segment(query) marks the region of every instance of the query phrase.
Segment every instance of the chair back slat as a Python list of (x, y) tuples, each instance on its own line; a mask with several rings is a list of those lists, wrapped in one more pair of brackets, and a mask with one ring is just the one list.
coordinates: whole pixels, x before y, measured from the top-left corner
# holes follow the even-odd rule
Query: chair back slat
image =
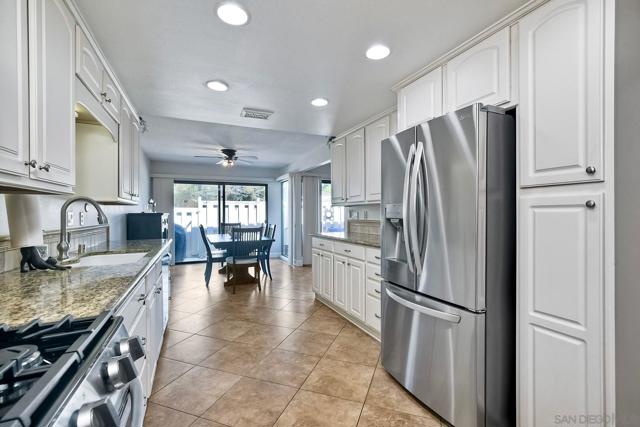
[(231, 230), (232, 242), (232, 255), (234, 259), (244, 259), (257, 257), (263, 243), (262, 240), (262, 234), (263, 232), (262, 227), (252, 227), (250, 228), (234, 228)]
[(199, 225), (200, 232), (205, 248), (207, 255), (207, 259), (211, 259), (212, 258), (212, 254), (209, 242), (207, 238), (205, 230), (202, 224)]
[(231, 235), (232, 229), (235, 228), (241, 228), (241, 223), (227, 223), (221, 222), (220, 225), (218, 229), (219, 230), (219, 234), (224, 234)]

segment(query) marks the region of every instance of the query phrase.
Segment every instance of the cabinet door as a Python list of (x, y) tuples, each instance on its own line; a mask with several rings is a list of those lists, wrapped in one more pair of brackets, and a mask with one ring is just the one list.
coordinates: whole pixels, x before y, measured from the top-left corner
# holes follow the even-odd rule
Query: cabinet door
[(107, 111), (116, 121), (120, 121), (120, 116), (119, 112), (121, 104), (121, 97), (120, 93), (115, 84), (107, 72), (103, 70), (102, 77), (102, 91), (101, 93), (103, 105)]
[(521, 185), (528, 186), (598, 181), (603, 179), (603, 50), (603, 0), (553, 0), (523, 18), (519, 24), (519, 66), (520, 98), (519, 117), (521, 156)]
[(62, 0), (30, 0), (28, 4), (29, 8), (30, 103), (31, 109), (30, 122), (30, 158), (37, 160), (37, 167), (30, 170), (30, 178), (70, 186), (75, 185), (75, 117), (74, 113), (75, 95), (75, 20)]
[(379, 333), (381, 330), (381, 299), (371, 295), (367, 294), (365, 302), (365, 320), (366, 324)]
[(535, 196), (522, 198), (520, 208), (519, 271), (520, 377), (520, 426), (549, 426), (555, 424), (554, 417), (558, 414), (574, 414), (599, 415), (604, 413), (603, 305), (603, 197), (601, 193), (574, 195)]
[(348, 301), (348, 313), (361, 320), (365, 321), (365, 266), (363, 262), (350, 259), (349, 258), (347, 266), (347, 279)]
[(136, 118), (134, 116), (131, 125), (131, 192), (132, 200), (139, 200), (139, 181), (140, 159), (140, 127)]
[(322, 294), (321, 277), (321, 273), (322, 265), (321, 258), (322, 256), (320, 252), (316, 250), (312, 250), (312, 277), (313, 283), (312, 282), (313, 291), (317, 294)]
[(330, 301), (333, 301), (333, 255), (323, 252), (321, 260), (322, 264), (322, 270), (321, 274), (322, 284), (322, 293), (323, 297)]
[(347, 202), (363, 202), (365, 199), (365, 133), (364, 128), (350, 134), (346, 138), (346, 168)]
[(333, 292), (333, 301), (335, 305), (346, 311), (347, 307), (347, 260), (345, 257), (334, 255), (333, 268), (333, 283), (334, 287)]
[(346, 197), (346, 178), (345, 174), (346, 162), (346, 155), (345, 138), (334, 141), (331, 145), (330, 158), (331, 156), (331, 172), (332, 194), (332, 203), (341, 203), (345, 201)]
[(365, 166), (366, 174), (365, 185), (367, 202), (379, 202), (381, 199), (381, 141), (389, 137), (390, 127), (390, 117), (386, 116), (369, 125), (365, 129), (365, 147), (366, 159)]
[(449, 61), (446, 66), (446, 99), (447, 111), (450, 112), (477, 102), (490, 105), (499, 105), (510, 101), (510, 28), (507, 27)]
[(76, 26), (76, 74), (96, 99), (101, 100), (102, 84), (102, 78), (104, 70), (102, 64), (95, 51), (91, 45), (89, 39), (79, 26)]
[(132, 187), (131, 189), (132, 181), (131, 176), (132, 164), (131, 160), (132, 132), (132, 122), (133, 116), (126, 104), (123, 104), (120, 111), (119, 146), (119, 196), (124, 199), (131, 199)]
[(3, 62), (0, 68), (0, 97), (3, 107), (0, 117), (0, 171), (12, 175), (29, 176), (29, 167), (24, 164), (29, 162), (29, 110), (28, 73), (27, 2), (20, 0), (5, 0), (0, 3), (0, 56)]
[(405, 87), (401, 89), (398, 95), (398, 131), (401, 131), (442, 114), (442, 69), (438, 68)]

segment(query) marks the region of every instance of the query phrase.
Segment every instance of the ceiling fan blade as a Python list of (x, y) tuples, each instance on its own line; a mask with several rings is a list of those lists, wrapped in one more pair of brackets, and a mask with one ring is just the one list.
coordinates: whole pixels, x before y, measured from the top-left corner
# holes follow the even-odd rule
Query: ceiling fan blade
[(197, 155), (193, 157), (199, 158), (216, 159), (224, 159), (224, 156), (219, 155), (213, 156)]
[(222, 159), (217, 162), (215, 163), (218, 165), (220, 165), (224, 163), (225, 161), (226, 160)]
[(258, 158), (257, 156), (249, 155), (240, 155), (237, 157), (244, 159), (248, 159), (257, 160)]
[(234, 161), (236, 162), (236, 163), (248, 165), (252, 164), (252, 162), (245, 160), (241, 158)]

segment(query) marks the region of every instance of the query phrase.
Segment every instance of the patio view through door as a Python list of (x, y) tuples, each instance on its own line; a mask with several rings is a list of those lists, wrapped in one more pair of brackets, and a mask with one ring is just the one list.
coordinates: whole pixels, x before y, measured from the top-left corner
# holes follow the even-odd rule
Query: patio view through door
[(175, 255), (177, 263), (192, 262), (201, 262), (206, 260), (206, 250), (200, 234), (199, 225), (203, 226), (207, 234), (217, 233), (221, 223), (240, 223), (244, 226), (260, 226), (267, 221), (267, 184), (236, 184), (200, 182), (174, 182), (174, 193)]

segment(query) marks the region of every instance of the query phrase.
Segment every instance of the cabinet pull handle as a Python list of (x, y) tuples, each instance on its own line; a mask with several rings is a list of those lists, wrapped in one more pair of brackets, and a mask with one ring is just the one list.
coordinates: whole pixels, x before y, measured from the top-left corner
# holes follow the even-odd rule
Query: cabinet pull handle
[(379, 256), (374, 256), (374, 259), (381, 260), (381, 257)]
[(374, 275), (378, 277), (382, 277), (381, 274), (380, 274), (376, 272), (374, 272)]
[(104, 98), (106, 98), (107, 94), (107, 92), (101, 92), (100, 95)]
[(596, 168), (593, 166), (587, 166), (585, 170), (587, 174), (592, 175), (594, 175), (596, 172)]
[(374, 315), (376, 318), (381, 319), (382, 318), (379, 314), (375, 313), (374, 314)]
[(40, 170), (44, 170), (46, 172), (50, 172), (50, 164), (46, 164), (42, 166), (39, 166), (38, 169)]
[(35, 169), (37, 166), (37, 162), (34, 158), (33, 160), (23, 162), (25, 166), (30, 166), (30, 167)]
[(145, 300), (146, 296), (143, 292), (142, 294), (140, 294), (137, 301), (139, 301), (137, 302), (143, 301)]
[(352, 251), (348, 249), (344, 249), (344, 252), (347, 253), (351, 253)]
[(381, 294), (381, 291), (378, 289), (374, 289), (374, 290), (377, 294)]
[(596, 205), (596, 202), (593, 200), (588, 200), (585, 204), (587, 208), (594, 209)]

